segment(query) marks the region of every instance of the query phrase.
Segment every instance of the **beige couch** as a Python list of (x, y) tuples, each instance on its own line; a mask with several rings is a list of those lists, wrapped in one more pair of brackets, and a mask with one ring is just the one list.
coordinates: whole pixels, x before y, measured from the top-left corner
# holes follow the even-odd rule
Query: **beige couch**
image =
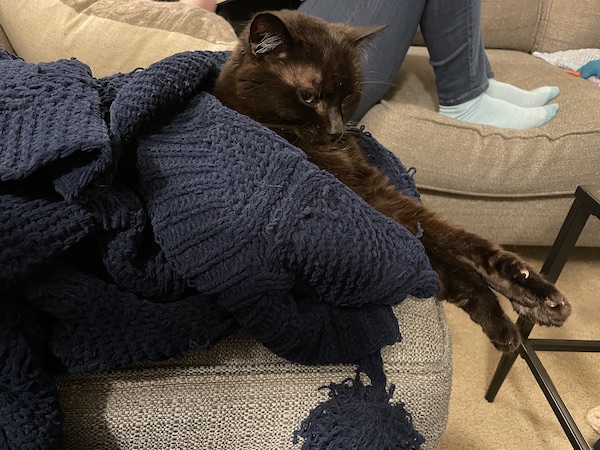
[[(497, 78), (527, 88), (556, 83), (561, 89), (559, 114), (549, 125), (529, 131), (510, 131), (462, 123), (437, 115), (432, 73), (424, 48), (412, 48), (399, 75), (396, 88), (364, 117), (364, 125), (384, 144), (399, 155), (405, 165), (417, 167), (416, 179), (426, 203), (452, 220), (502, 243), (550, 245), (565, 215), (577, 185), (599, 181), (600, 120), (600, 89), (585, 80), (573, 78), (528, 54), (531, 50), (552, 51), (568, 48), (600, 47), (600, 15), (595, 0), (486, 0), (484, 6), (486, 43)], [(279, 359), (243, 335), (232, 337), (209, 353), (191, 353), (181, 360), (139, 366), (127, 371), (91, 376), (66, 376), (59, 379), (68, 448), (129, 448), (276, 449), (291, 448), (291, 432), (313, 406), (324, 398), (316, 387), (353, 375), (350, 367), (301, 367)], [(1, 0), (0, 5), (0, 45), (33, 63), (74, 56), (90, 65), (97, 77), (145, 66), (172, 53), (187, 50), (228, 50), (237, 40), (230, 25), (218, 17), (185, 5), (134, 0)], [(443, 311), (435, 300), (408, 299), (397, 310), (405, 341), (385, 350), (386, 374), (397, 387), (396, 394), (413, 414), (415, 425), (427, 438), (426, 448), (435, 448), (446, 424), (451, 375), (450, 339)], [(600, 246), (600, 227), (592, 222), (581, 243)]]
[[(405, 165), (417, 167), (415, 178), (425, 204), (438, 211), (452, 221), (502, 244), (533, 245), (551, 245), (564, 219), (578, 184), (600, 184), (600, 88), (589, 81), (574, 77), (530, 54), (535, 51), (546, 52), (600, 47), (600, 11), (597, 0), (484, 0), (484, 38), (496, 79), (529, 89), (544, 85), (558, 85), (562, 92), (556, 100), (560, 106), (557, 117), (543, 127), (524, 131), (514, 131), (469, 124), (446, 118), (436, 113), (437, 105), (433, 74), (425, 47), (416, 46), (411, 49), (395, 82), (398, 87), (393, 89), (382, 103), (371, 109), (364, 118), (363, 123), (381, 142), (401, 157)], [(590, 220), (578, 245), (600, 246), (600, 222)]]

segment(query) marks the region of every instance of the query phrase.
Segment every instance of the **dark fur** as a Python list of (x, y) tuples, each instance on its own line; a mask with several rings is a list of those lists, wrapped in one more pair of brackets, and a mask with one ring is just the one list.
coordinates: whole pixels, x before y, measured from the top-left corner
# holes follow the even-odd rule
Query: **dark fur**
[(418, 223), (423, 229), (422, 241), (440, 280), (439, 297), (463, 308), (483, 330), (498, 349), (508, 352), (518, 349), (521, 339), (514, 323), (505, 315), (493, 290), (505, 295), (518, 313), (539, 324), (561, 326), (570, 313), (571, 307), (562, 294), (516, 255), (476, 235), (449, 224), (393, 187), (386, 176), (368, 163), (352, 137), (344, 133), (344, 124), (354, 112), (360, 97), (361, 81), (360, 61), (361, 43), (381, 27), (356, 28), (340, 24), (332, 25), (296, 11), (278, 11), (258, 14), (242, 33), (239, 44), (217, 79), (214, 94), (226, 105), (257, 120), (305, 151), (311, 161), (333, 174), (376, 209), (394, 219), (416, 234)]

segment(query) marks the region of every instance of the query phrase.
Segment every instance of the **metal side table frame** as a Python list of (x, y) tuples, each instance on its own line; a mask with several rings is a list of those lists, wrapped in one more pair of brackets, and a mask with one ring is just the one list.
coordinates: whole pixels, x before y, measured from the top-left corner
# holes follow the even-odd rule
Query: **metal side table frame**
[[(518, 352), (503, 355), (498, 365), (485, 397), (489, 402), (493, 402), (503, 382), (519, 354), (525, 360), (553, 410), (574, 449), (579, 450), (592, 450), (575, 423), (551, 379), (537, 355), (536, 351), (591, 352), (600, 352), (600, 341), (579, 340), (543, 339), (528, 339), (534, 324), (520, 317), (517, 321), (517, 326), (521, 333), (523, 340)], [(578, 186), (575, 195), (574, 202), (544, 263), (541, 272), (550, 282), (555, 282), (558, 278), (590, 215), (600, 218), (600, 185)]]

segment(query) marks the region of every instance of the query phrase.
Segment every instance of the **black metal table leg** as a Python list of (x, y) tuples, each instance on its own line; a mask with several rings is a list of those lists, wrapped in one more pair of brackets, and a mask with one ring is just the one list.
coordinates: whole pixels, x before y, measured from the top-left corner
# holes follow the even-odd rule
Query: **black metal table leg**
[[(484, 398), (489, 402), (493, 402), (498, 392), (521, 350), (520, 348), (518, 352), (516, 351), (510, 354), (506, 353), (502, 355)], [(525, 339), (529, 336), (534, 324), (521, 317), (517, 318), (517, 326), (521, 333), (523, 339)]]
[[(574, 246), (590, 215), (588, 210), (582, 203), (579, 197), (576, 195), (575, 199), (548, 255), (540, 272), (550, 281), (555, 283), (566, 262), (570, 253)], [(492, 402), (517, 358), (519, 353), (515, 352), (511, 354), (503, 354), (491, 382), (485, 395), (486, 400)], [(532, 323), (521, 317), (517, 319), (517, 325), (524, 340), (528, 338), (533, 327)]]
[(579, 187), (576, 192), (575, 199), (567, 216), (544, 263), (540, 272), (550, 281), (554, 283), (558, 278), (564, 267), (568, 258), (578, 239), (590, 215), (590, 209), (584, 204), (582, 195), (584, 191)]
[[(516, 322), (522, 336), (523, 341), (518, 353), (504, 354), (501, 359), (485, 396), (492, 403), (519, 353), (525, 360), (553, 410), (572, 445), (575, 450), (590, 450), (591, 448), (582, 435), (565, 405), (551, 379), (537, 355), (535, 351), (573, 351), (600, 352), (600, 341), (587, 341), (548, 339), (528, 339), (534, 324), (520, 317)], [(555, 282), (558, 278), (588, 219), (591, 214), (600, 218), (600, 186), (579, 186), (576, 191), (574, 202), (544, 263), (541, 272), (549, 281)]]
[(528, 365), (557, 418), (569, 440), (575, 450), (591, 450), (591, 448), (583, 436), (559, 394), (550, 377), (534, 350), (527, 340), (522, 344), (521, 355)]

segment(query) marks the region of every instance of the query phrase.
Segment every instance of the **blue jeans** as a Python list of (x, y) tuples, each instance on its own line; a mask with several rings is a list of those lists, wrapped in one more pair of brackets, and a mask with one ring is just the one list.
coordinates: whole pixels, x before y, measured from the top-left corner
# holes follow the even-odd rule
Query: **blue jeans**
[(359, 118), (375, 104), (381, 100), (391, 85), (409, 48), (419, 25), (430, 55), (430, 63), (434, 69), (439, 101), (440, 105), (449, 106), (463, 103), (476, 97), (487, 89), (489, 80), (493, 75), (484, 50), (481, 28), (481, 0), (305, 0), (298, 9), (302, 11), (330, 22), (340, 22), (355, 26), (388, 25), (365, 45), (366, 53), (363, 63), (365, 81), (362, 98), (355, 119)]

